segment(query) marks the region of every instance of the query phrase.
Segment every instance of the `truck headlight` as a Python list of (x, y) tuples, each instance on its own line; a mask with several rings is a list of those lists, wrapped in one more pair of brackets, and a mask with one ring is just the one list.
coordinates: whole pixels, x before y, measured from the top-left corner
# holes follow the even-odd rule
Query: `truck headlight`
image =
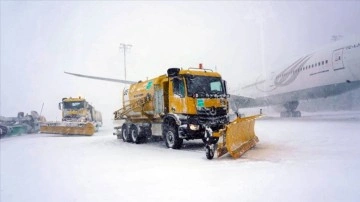
[(189, 124), (190, 131), (191, 130), (195, 130), (193, 131), (198, 130), (199, 130), (200, 126), (198, 125), (193, 124)]

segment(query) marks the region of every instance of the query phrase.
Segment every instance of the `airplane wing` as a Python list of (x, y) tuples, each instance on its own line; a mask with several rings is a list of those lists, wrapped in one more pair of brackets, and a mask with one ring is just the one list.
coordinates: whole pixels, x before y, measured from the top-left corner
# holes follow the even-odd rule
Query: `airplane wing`
[(100, 77), (85, 75), (72, 73), (68, 72), (64, 72), (64, 73), (75, 76), (87, 78), (99, 80), (101, 80), (120, 83), (127, 84), (131, 84), (136, 83), (138, 82), (125, 80), (116, 79), (108, 78)]

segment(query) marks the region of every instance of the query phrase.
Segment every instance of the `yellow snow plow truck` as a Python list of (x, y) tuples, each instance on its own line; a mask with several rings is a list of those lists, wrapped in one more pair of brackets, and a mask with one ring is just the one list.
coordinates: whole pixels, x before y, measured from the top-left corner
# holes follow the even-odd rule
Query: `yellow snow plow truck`
[(102, 117), (100, 112), (96, 111), (94, 107), (88, 103), (85, 99), (81, 97), (75, 98), (69, 97), (71, 98), (63, 98), (59, 105), (59, 109), (62, 110), (62, 122), (45, 122), (40, 125), (40, 132), (43, 133), (66, 134), (67, 135), (87, 135), (89, 136), (94, 134), (98, 129), (98, 127), (102, 126)]
[(178, 149), (182, 148), (183, 140), (202, 139), (205, 144), (206, 156), (209, 160), (215, 156), (219, 157), (227, 153), (236, 158), (240, 157), (243, 153), (255, 146), (258, 139), (254, 131), (255, 119), (261, 115), (246, 117), (238, 117), (232, 121), (229, 120), (229, 96), (226, 89), (226, 81), (222, 79), (220, 74), (208, 69), (203, 69), (201, 63), (199, 68), (190, 68), (186, 70), (175, 68), (168, 69), (167, 74), (152, 79), (131, 84), (128, 89), (124, 89), (123, 94), (123, 107), (114, 112), (114, 120), (123, 120), (123, 125), (115, 127), (114, 135), (126, 142), (142, 143), (152, 136), (161, 136), (168, 148)]

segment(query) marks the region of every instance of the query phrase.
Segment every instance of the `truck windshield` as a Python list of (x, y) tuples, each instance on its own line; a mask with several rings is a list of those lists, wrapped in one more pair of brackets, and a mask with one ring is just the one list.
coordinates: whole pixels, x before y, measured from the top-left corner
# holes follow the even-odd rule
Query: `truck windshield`
[(199, 76), (187, 76), (186, 78), (187, 86), (187, 90), (188, 96), (195, 97), (196, 93), (198, 97), (219, 97), (226, 96), (225, 93), (222, 83), (221, 78), (217, 77)]
[(64, 109), (70, 109), (74, 110), (84, 108), (84, 101), (76, 101), (74, 102), (63, 102)]

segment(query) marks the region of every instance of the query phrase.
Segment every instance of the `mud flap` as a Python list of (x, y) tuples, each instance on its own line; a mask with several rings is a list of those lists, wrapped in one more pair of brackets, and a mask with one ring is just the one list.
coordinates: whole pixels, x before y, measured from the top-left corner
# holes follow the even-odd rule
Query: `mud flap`
[(246, 117), (242, 118), (238, 117), (233, 121), (227, 125), (225, 129), (219, 131), (219, 141), (216, 147), (216, 157), (220, 157), (228, 153), (234, 158), (238, 158), (251, 148), (254, 147), (259, 140), (254, 131), (255, 120), (262, 115), (256, 115), (254, 116)]
[(71, 123), (73, 124), (55, 123), (46, 123), (40, 126), (40, 132), (43, 133), (57, 134), (72, 135), (85, 135), (90, 136), (94, 134), (96, 129), (96, 127), (91, 123), (85, 123), (77, 124)]

